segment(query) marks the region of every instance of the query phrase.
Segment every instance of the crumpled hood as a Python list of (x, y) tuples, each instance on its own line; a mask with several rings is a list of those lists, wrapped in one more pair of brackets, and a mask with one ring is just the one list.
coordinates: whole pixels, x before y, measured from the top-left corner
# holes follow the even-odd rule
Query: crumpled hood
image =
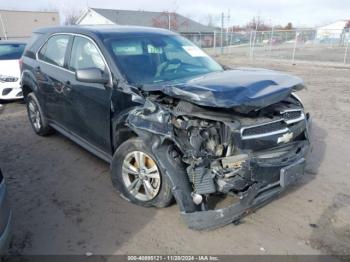
[(144, 88), (148, 91), (161, 91), (167, 95), (194, 103), (198, 105), (221, 108), (233, 108), (237, 111), (244, 113), (276, 103), (286, 98), (294, 91), (303, 88), (303, 82), (300, 78), (275, 71), (262, 69), (255, 69), (239, 68), (237, 69), (212, 73), (198, 77), (179, 83), (174, 83), (163, 86), (155, 86)]

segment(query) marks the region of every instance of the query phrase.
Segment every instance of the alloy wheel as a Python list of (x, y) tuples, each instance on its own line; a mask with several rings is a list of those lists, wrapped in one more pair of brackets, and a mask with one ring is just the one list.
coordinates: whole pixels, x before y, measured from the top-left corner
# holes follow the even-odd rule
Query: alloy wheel
[(122, 169), (122, 173), (123, 181), (128, 191), (137, 199), (141, 201), (149, 201), (155, 198), (159, 192), (161, 185), (161, 176), (158, 168), (154, 160), (147, 154), (143, 152), (139, 151), (133, 151), (128, 153), (124, 159)]
[(28, 103), (28, 108), (30, 120), (34, 127), (37, 132), (40, 130), (41, 126), (41, 119), (40, 112), (37, 105), (34, 100), (31, 99)]

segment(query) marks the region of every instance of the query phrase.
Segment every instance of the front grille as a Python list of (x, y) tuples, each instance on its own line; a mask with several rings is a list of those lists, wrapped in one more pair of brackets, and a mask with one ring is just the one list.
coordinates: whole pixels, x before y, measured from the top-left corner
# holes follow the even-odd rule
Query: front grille
[(267, 134), (275, 132), (282, 130), (285, 130), (287, 127), (286, 123), (282, 120), (276, 122), (272, 122), (256, 126), (244, 128), (242, 131), (242, 137), (247, 137), (264, 134)]
[(300, 110), (294, 110), (292, 111), (286, 111), (281, 114), (285, 120), (292, 120), (300, 118), (302, 115), (302, 111)]
[(241, 128), (241, 135), (242, 139), (250, 139), (267, 136), (285, 133), (289, 131), (288, 127), (292, 124), (304, 120), (305, 116), (302, 110), (298, 109), (294, 109), (292, 110), (287, 110), (280, 113), (282, 117), (280, 120), (274, 121), (267, 123), (262, 123), (262, 124), (245, 127)]

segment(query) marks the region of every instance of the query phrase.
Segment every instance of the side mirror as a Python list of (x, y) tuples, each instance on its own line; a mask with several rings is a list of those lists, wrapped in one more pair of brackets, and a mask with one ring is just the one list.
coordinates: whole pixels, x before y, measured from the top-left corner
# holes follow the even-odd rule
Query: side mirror
[(76, 79), (81, 82), (91, 83), (95, 83), (106, 84), (109, 82), (109, 78), (108, 74), (97, 68), (89, 68), (85, 69), (80, 69), (76, 71)]

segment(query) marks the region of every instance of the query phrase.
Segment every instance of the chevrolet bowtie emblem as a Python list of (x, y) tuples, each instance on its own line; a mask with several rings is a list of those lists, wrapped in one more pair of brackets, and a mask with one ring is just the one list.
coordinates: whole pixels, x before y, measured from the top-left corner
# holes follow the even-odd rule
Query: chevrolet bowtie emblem
[(278, 138), (277, 142), (278, 144), (281, 143), (288, 143), (293, 137), (293, 132), (288, 132), (290, 133), (287, 133), (279, 137)]

